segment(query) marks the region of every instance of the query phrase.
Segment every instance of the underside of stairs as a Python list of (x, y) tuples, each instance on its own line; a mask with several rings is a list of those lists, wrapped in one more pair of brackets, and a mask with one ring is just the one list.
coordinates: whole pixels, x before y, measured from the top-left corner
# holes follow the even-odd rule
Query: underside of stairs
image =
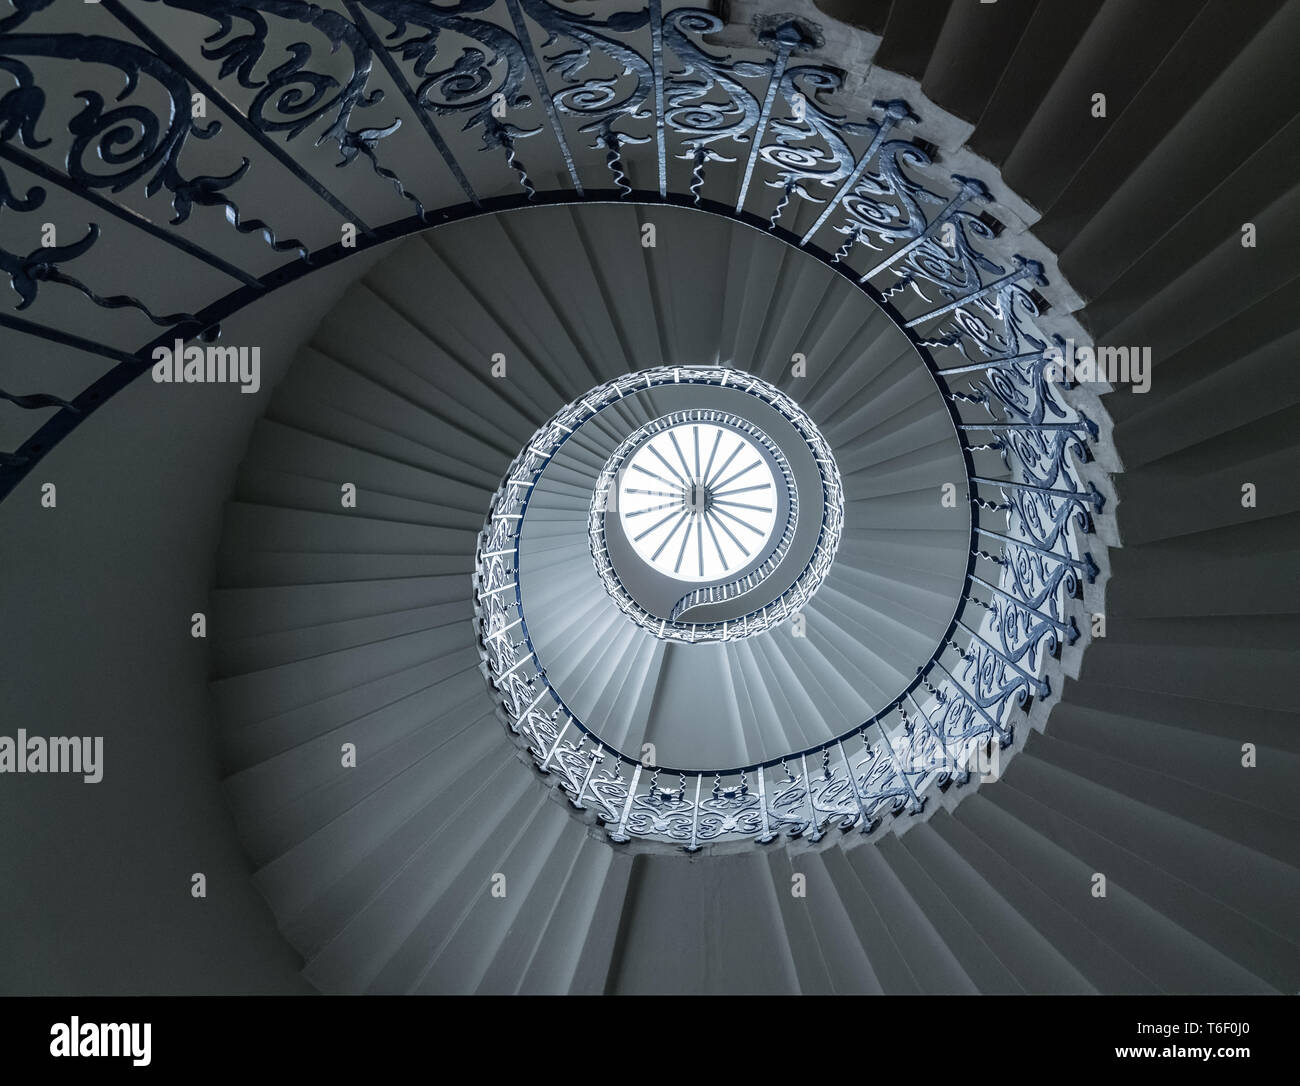
[[(207, 602), (212, 758), (252, 880), (312, 989), (327, 994), (1262, 994), (1300, 991), (1300, 720), (1288, 688), (1300, 670), (1300, 329), (1300, 81), (1294, 73), (1300, 14), (1297, 0), (1080, 1), (736, 0), (719, 13), (718, 45), (747, 41), (775, 13), (820, 26), (819, 57), (842, 74), (845, 100), (903, 87), (943, 114), (949, 159), (982, 162), (1019, 201), (998, 225), (999, 243), (1049, 255), (1063, 306), (1093, 343), (1151, 348), (1150, 391), (1104, 388), (1103, 462), (1115, 500), (1096, 516), (1105, 591), (1080, 589), (1092, 623), (1044, 721), (1027, 711), (998, 779), (937, 795), (921, 818), (901, 812), (872, 836), (833, 828), (822, 848), (780, 839), (726, 855), (622, 848), (549, 781), (511, 733), (476, 631), (475, 545), (511, 463), (557, 411), (619, 375), (665, 365), (732, 366), (791, 389), (834, 450), (844, 485), (844, 536), (834, 568), (807, 607), (808, 637), (779, 634), (711, 645), (668, 643), (626, 619), (593, 571), (587, 524), (594, 481), (620, 444), (671, 401), (630, 397), (566, 448), (534, 493), (522, 590), (549, 680), (605, 744), (634, 756), (650, 743), (664, 766), (753, 766), (833, 739), (891, 702), (948, 629), (971, 559), (969, 510), (940, 507), (933, 495), (968, 474), (947, 401), (895, 321), (826, 263), (807, 259), (772, 229), (690, 207), (613, 200), (493, 211), (404, 236), (348, 281), (261, 408), (225, 497)], [(745, 152), (709, 173), (706, 204), (746, 183)], [(111, 402), (59, 451), (91, 457)], [(39, 578), (44, 526), (19, 529), (27, 578)], [(563, 178), (563, 155), (535, 151), (535, 179)], [(788, 379), (797, 354), (830, 361), (801, 386)], [(809, 200), (780, 225), (796, 237), (818, 218)], [(1006, 463), (986, 447), (971, 464), (1003, 481)], [(36, 508), (41, 477), (29, 476), (10, 498)], [(126, 553), (132, 529), (105, 516), (107, 528)], [(76, 580), (54, 603), (74, 622)], [(623, 162), (639, 192), (650, 169)], [(54, 630), (22, 645), (51, 653)], [(519, 139), (521, 161), (545, 139)]]

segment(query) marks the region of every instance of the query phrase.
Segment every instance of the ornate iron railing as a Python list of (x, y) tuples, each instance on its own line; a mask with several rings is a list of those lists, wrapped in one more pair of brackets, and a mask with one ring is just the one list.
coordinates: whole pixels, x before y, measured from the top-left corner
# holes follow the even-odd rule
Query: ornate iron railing
[[(694, 850), (708, 844), (746, 840), (770, 842), (780, 833), (818, 842), (832, 823), (870, 833), (885, 814), (922, 811), (930, 788), (966, 783), (994, 740), (1001, 749), (1012, 741), (1014, 710), (1051, 691), (1045, 672), (1049, 656), (1079, 636), (1076, 623), (1063, 614), (1066, 597), (1078, 590), (1077, 575), (1096, 573), (1089, 554), (1076, 557), (1070, 520), (1087, 529), (1080, 507), (1100, 500), (1081, 490), (1070, 497), (1038, 484), (999, 483), (1003, 502), (972, 495), (973, 539), (1000, 541), (995, 550), (974, 549), (956, 617), (917, 677), (875, 716), (833, 740), (756, 765), (700, 770), (647, 764), (607, 743), (572, 711), (551, 684), (530, 637), (519, 572), (520, 535), (534, 488), (559, 448), (602, 410), (630, 394), (664, 383), (716, 384), (732, 371), (695, 367), (666, 367), (622, 377), (570, 404), (545, 425), (515, 460), (493, 502), (476, 554), (476, 609), (485, 674), (498, 694), (506, 723), (577, 809), (593, 811), (615, 841), (658, 841)], [(691, 633), (690, 640), (728, 640), (772, 629), (771, 615), (760, 613)], [(1069, 444), (1054, 439), (1040, 445), (1039, 481), (1060, 481)], [(778, 612), (781, 622), (796, 616), (816, 585)], [(980, 560), (1000, 569), (996, 584), (976, 572)], [(818, 585), (833, 559), (833, 549), (825, 566), (809, 564)], [(1041, 515), (1054, 506), (1043, 498), (1062, 500), (1049, 526)], [(676, 779), (672, 787), (659, 783), (662, 776)], [(820, 773), (809, 776), (808, 759)]]
[[(528, 205), (605, 200), (695, 207), (768, 232), (846, 276), (905, 331), (936, 378), (966, 455), (973, 532), (965, 588), (949, 629), (908, 690), (849, 734), (775, 764), (680, 774), (634, 762), (593, 739), (536, 685), (509, 629), (484, 628), (484, 653), (513, 728), (579, 807), (592, 806), (615, 838), (699, 845), (788, 834), (817, 839), (831, 823), (871, 828), (885, 811), (920, 810), (931, 787), (968, 776), (964, 753), (983, 742), (1011, 742), (1015, 706), (1050, 695), (1049, 656), (1080, 636), (1067, 600), (1099, 572), (1086, 543), (1103, 499), (1086, 463), (1100, 430), (1044, 371), (1063, 338), (1046, 320), (1044, 268), (1006, 245), (988, 209), (993, 183), (947, 172), (923, 134), (934, 109), (892, 97), (865, 107), (844, 97), (844, 73), (818, 59), (821, 32), (806, 20), (776, 14), (756, 21), (753, 47), (737, 57), (708, 41), (724, 24), (716, 14), (653, 0), (611, 4), (587, 15), (554, 0), (335, 0), (107, 0), (91, 5), (14, 0), (0, 28), (0, 259), (23, 315), (0, 313), (12, 341), (44, 340), (48, 386), (17, 389), (6, 376), (0, 398), (41, 420), (34, 434), (0, 455), (0, 496), (10, 493), (54, 445), (152, 364), (154, 349), (180, 339), (220, 340), (222, 322), (250, 303), (327, 265), (391, 239), (470, 216)], [(166, 285), (192, 284), (181, 307), (151, 301), (146, 250), (181, 261)], [(51, 188), (84, 216), (71, 241), (44, 240)], [(72, 268), (108, 251), (127, 286), (117, 295)], [(312, 141), (338, 152), (331, 183)], [(78, 393), (87, 357), (108, 363)], [(974, 466), (985, 451), (1000, 458), (1006, 474)], [(186, 18), (200, 35), (176, 35)]]

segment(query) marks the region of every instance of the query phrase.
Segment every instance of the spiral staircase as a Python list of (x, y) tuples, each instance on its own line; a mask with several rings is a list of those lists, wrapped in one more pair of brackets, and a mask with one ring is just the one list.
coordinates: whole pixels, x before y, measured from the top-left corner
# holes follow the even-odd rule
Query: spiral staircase
[[(139, 443), (156, 474), (133, 500), (163, 507), (205, 452), (155, 439), (127, 397), (144, 385), (152, 411), (174, 390), (147, 386), (154, 345), (272, 343), (272, 325), (306, 322), (258, 398), (211, 388), (174, 409), (219, 428), (235, 400), (251, 429), (217, 524), (186, 563), (207, 580), (209, 702), (193, 718), (214, 748), (181, 758), (195, 779), (218, 776), (252, 880), (308, 983), (320, 993), (1265, 993), (1300, 989), (1300, 745), (1284, 684), (1297, 644), (1296, 333), (1300, 82), (1289, 74), (1299, 3), (733, 1), (720, 13), (665, 4), (286, 2), (105, 2), (92, 14), (31, 2), (0, 22), (0, 65), (19, 89), (0, 101), (0, 248), (25, 312), (0, 315), (0, 332), (23, 354), (5, 367), (4, 505), (7, 581), (65, 580), (60, 595), (12, 593), (13, 664), (59, 652), (104, 550), (145, 585), (122, 506), (95, 514), (96, 533), (52, 544), (38, 505), (46, 476), (74, 479), (99, 442)], [(667, 586), (606, 535), (629, 523), (592, 500), (651, 431), (715, 420), (774, 446), (772, 479), (792, 479), (769, 541), (693, 595), (678, 577), (689, 547), (726, 556), (721, 534), (673, 537)], [(118, 188), (76, 157), (118, 122), (71, 79), (31, 59), (92, 61), (159, 81), (178, 102), (200, 87), (222, 131), (180, 140)], [(1151, 346), (1151, 391), (1043, 380), (1049, 348), (1069, 342)], [(87, 244), (40, 253), (13, 224), (69, 214), (102, 224)], [(56, 731), (59, 698), (39, 670), (7, 676), (30, 720)], [(64, 672), (92, 691), (112, 652), (90, 639)], [(36, 87), (69, 113), (73, 150), (59, 144)], [(99, 145), (99, 170), (130, 160), (119, 140)], [(153, 61), (107, 49), (96, 36), (130, 41)], [(158, 712), (173, 695), (133, 675)], [(132, 243), (157, 258), (120, 263)], [(54, 617), (19, 628), (37, 603)]]

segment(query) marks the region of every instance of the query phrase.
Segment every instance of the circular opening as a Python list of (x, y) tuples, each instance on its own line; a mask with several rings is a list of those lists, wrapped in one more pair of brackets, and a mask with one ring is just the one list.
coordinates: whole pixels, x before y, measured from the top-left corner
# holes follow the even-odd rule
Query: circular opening
[(714, 581), (748, 565), (769, 541), (776, 525), (778, 502), (775, 477), (768, 460), (750, 439), (738, 431), (708, 423), (688, 423), (666, 429), (649, 437), (627, 460), (619, 482), (618, 503), (621, 525), (636, 555), (655, 571), (678, 580), (696, 582)]

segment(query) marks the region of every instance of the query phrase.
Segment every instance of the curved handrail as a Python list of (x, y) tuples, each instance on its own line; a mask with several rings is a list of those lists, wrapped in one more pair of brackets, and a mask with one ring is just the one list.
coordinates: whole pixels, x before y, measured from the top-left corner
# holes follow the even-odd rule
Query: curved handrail
[[(70, 193), (129, 242), (119, 253), (126, 267), (134, 239), (146, 236), (236, 286), (191, 312), (175, 312), (83, 281), (64, 267), (111, 240), (95, 221), (71, 243), (0, 255), (26, 316), (0, 313), (0, 327), (110, 360), (111, 367), (70, 399), (50, 391), (0, 391), (18, 409), (54, 412), (13, 452), (0, 452), (0, 499), (9, 494), (51, 448), (151, 365), (154, 350), (181, 338), (219, 339), (223, 322), (249, 304), (338, 261), (419, 230), (524, 206), (615, 202), (696, 208), (763, 231), (845, 276), (907, 335), (944, 398), (965, 460), (972, 533), (965, 582), (943, 639), (908, 688), (872, 719), (829, 743), (790, 755), (801, 771), (773, 779), (774, 763), (718, 771), (706, 797), (701, 770), (684, 771), (676, 790), (657, 785), (668, 767), (647, 767), (591, 741), (558, 701), (545, 715), (507, 628), (482, 628), (484, 658), (516, 731), (579, 806), (593, 802), (616, 840), (668, 841), (690, 848), (724, 840), (770, 840), (777, 831), (816, 840), (833, 819), (868, 829), (882, 809), (922, 809), (929, 786), (957, 779), (956, 744), (1012, 738), (1011, 708), (1049, 695), (1047, 656), (1080, 635), (1064, 601), (1099, 570), (1083, 542), (1104, 499), (1084, 465), (1100, 430), (1045, 374), (1049, 353), (1064, 341), (1041, 324), (1043, 267), (1019, 254), (997, 256), (989, 188), (974, 178), (940, 173), (932, 147), (899, 131), (922, 120), (901, 98), (879, 101), (850, 117), (831, 109), (843, 72), (814, 58), (822, 35), (808, 19), (775, 15), (757, 23), (758, 52), (738, 61), (708, 42), (724, 21), (710, 12), (683, 8), (665, 13), (659, 0), (609, 16), (581, 14), (545, 0), (498, 0), (500, 18), (486, 15), (483, 1), (349, 0), (345, 12), (279, 0), (152, 0), (148, 3), (213, 20), (201, 61), (190, 63), (119, 0), (104, 0), (99, 8), (123, 28), (121, 38), (46, 28), (47, 5), (24, 5), (0, 24), (0, 57), (18, 89), (6, 99), (16, 111), (0, 143), (0, 196), (8, 222), (41, 212), (49, 185)], [(370, 182), (405, 202), (411, 213), (374, 226), (287, 150), (300, 138), (332, 142), (346, 168), (364, 160)], [(288, 204), (251, 216), (229, 194), (248, 172), (267, 168), (327, 215), (334, 242), (309, 246), (274, 225)], [(100, 309), (133, 311), (163, 330), (135, 349), (87, 338), (59, 326), (59, 293), (69, 291)], [(457, 193), (455, 206), (426, 207), (388, 162), (386, 147), (413, 134), (444, 165)], [(261, 238), (265, 253), (294, 255), (268, 272), (240, 266), (180, 229), (195, 207), (218, 208), (235, 234)], [(81, 98), (63, 134), (44, 111), (55, 96), (35, 75), (63, 64), (78, 75), (102, 68), (119, 102), (105, 111), (99, 94)], [(461, 129), (481, 138), (479, 163), (494, 162), (519, 188), (515, 195), (485, 197), (454, 150)], [(559, 187), (541, 188), (524, 165), (531, 141), (549, 141), (563, 172)], [(418, 123), (359, 120), (383, 98), (381, 70)], [(126, 190), (170, 200), (175, 218), (166, 228), (113, 197)], [(735, 161), (741, 183), (733, 199), (717, 199), (711, 173)], [(210, 139), (208, 159), (227, 163), (204, 176), (188, 168), (188, 147)], [(474, 43), (459, 59), (439, 60), (432, 46), (444, 32)], [(997, 453), (1007, 476), (974, 467), (980, 452)], [(292, 34), (291, 63), (275, 63), (276, 34)], [(628, 179), (631, 153), (644, 156), (635, 175), (657, 180), (640, 189)], [(609, 754), (633, 779), (597, 771)], [(798, 212), (812, 204), (816, 222), (797, 233)], [(824, 769), (815, 784), (803, 762), (821, 756)], [(850, 756), (844, 743), (869, 738), (866, 754)], [(224, 126), (242, 130), (238, 143), (225, 146)], [(603, 157), (594, 180), (588, 139)], [(480, 551), (480, 578), (498, 559)], [(313, 70), (317, 56), (332, 56), (331, 71)], [(896, 712), (903, 724), (891, 738), (885, 722)], [(351, 58), (351, 72), (338, 79), (337, 58)], [(212, 120), (194, 114), (199, 99), (211, 106)], [(332, 91), (303, 96), (300, 81)], [(140, 125), (128, 144), (122, 117)], [(574, 724), (584, 740), (575, 746), (565, 739)]]

